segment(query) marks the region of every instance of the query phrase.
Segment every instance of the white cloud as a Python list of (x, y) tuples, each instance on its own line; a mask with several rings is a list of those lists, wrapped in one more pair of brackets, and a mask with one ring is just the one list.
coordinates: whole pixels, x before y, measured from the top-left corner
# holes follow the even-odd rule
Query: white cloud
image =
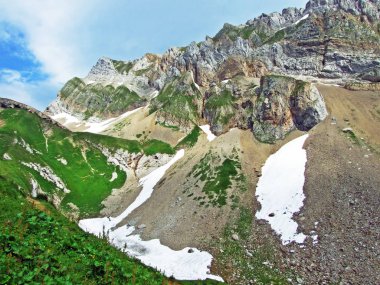
[(83, 74), (88, 67), (83, 64), (83, 55), (80, 48), (83, 42), (77, 33), (77, 29), (86, 17), (86, 13), (91, 11), (87, 7), (88, 1), (76, 1), (72, 0), (62, 1), (36, 0), (31, 0), (25, 1), (15, 0), (11, 2), (0, 0), (0, 18), (19, 27), (25, 34), (28, 47), (42, 65), (43, 71), (52, 76), (52, 81), (62, 83), (77, 74)]
[(46, 108), (47, 102), (51, 102), (54, 98), (56, 93), (57, 87), (55, 84), (49, 81), (31, 82), (26, 82), (21, 79), (5, 82), (0, 82), (0, 97), (7, 98), (29, 105), (37, 109), (42, 111)]
[(3, 69), (1, 70), (0, 71), (0, 81), (4, 81), (10, 83), (15, 82), (23, 80), (22, 79), (21, 73), (15, 70), (7, 69)]

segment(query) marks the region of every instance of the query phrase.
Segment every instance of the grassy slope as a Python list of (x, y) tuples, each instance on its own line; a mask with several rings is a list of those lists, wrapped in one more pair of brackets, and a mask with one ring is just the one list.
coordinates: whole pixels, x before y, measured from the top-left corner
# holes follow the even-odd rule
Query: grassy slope
[[(189, 86), (178, 88), (177, 84), (180, 84), (176, 81), (169, 84), (161, 91), (157, 97), (152, 100), (150, 107), (150, 113), (157, 111), (161, 114), (169, 117), (174, 118), (180, 121), (191, 121), (195, 122), (199, 119), (197, 101), (201, 100), (202, 95), (200, 93), (193, 84)], [(184, 87), (184, 90), (180, 89)]]
[[(243, 192), (247, 190), (246, 182), (246, 178), (241, 170), (241, 165), (237, 153), (235, 152), (229, 157), (222, 157), (209, 151), (192, 170), (188, 175), (188, 176), (192, 175), (196, 179), (196, 183), (200, 183), (203, 195), (199, 196), (195, 196), (193, 199), (199, 202), (199, 206), (212, 207), (222, 207), (230, 203), (232, 208), (236, 208), (240, 198), (236, 195), (228, 196), (228, 190), (232, 188), (236, 188)], [(189, 197), (194, 196), (190, 188), (190, 192)]]
[[(66, 204), (71, 202), (78, 206), (81, 211), (81, 216), (96, 215), (101, 209), (101, 202), (111, 193), (112, 189), (119, 188), (125, 183), (126, 175), (120, 168), (107, 163), (107, 159), (95, 145), (101, 145), (111, 150), (124, 149), (134, 153), (143, 152), (150, 155), (159, 152), (174, 154), (174, 150), (168, 145), (159, 141), (152, 141), (142, 145), (136, 141), (131, 141), (87, 133), (72, 133), (67, 130), (54, 126), (49, 125), (37, 116), (26, 111), (9, 109), (0, 112), (0, 120), (4, 123), (0, 130), (0, 158), (5, 153), (9, 154), (12, 160), (8, 161), (0, 159), (0, 175), (5, 176), (23, 189), (30, 191), (31, 187), (30, 179), (34, 178), (39, 184), (44, 192), (52, 194), (53, 192), (63, 196), (62, 190), (56, 190), (52, 183), (45, 180), (35, 171), (21, 164), (21, 162), (31, 162), (50, 167), (56, 175), (60, 177), (70, 191), (62, 201), (62, 207), (67, 209)], [(23, 140), (39, 153), (30, 153), (22, 146), (14, 143), (16, 138), (19, 141)], [(117, 179), (110, 183), (113, 171), (118, 174)], [(65, 167), (57, 158), (63, 158), (68, 162)]]
[[(60, 97), (64, 100), (73, 100), (72, 104), (75, 112), (84, 112), (86, 118), (93, 116), (105, 114), (109, 113), (110, 114), (126, 112), (132, 105), (138, 106), (144, 103), (144, 99), (140, 98), (136, 92), (130, 90), (125, 86), (114, 87), (110, 85), (104, 86), (100, 84), (94, 84), (86, 85), (80, 78), (73, 78), (65, 84), (60, 93)], [(87, 106), (84, 111), (83, 106)]]
[(19, 190), (17, 185), (4, 176), (0, 176), (0, 189), (2, 198), (0, 202), (1, 211), (0, 216), (0, 284), (162, 284), (164, 277), (155, 271), (144, 266), (137, 261), (130, 258), (108, 245), (106, 241), (81, 231), (79, 227), (62, 216), (52, 207), (46, 203), (37, 202), (39, 206), (44, 212), (33, 208), (25, 198), (26, 193)]
[[(162, 142), (156, 141), (144, 146), (128, 141), (89, 134), (76, 134), (49, 124), (35, 115), (24, 110), (7, 109), (0, 111), (0, 192), (2, 199), (0, 199), (0, 276), (0, 284), (154, 284), (180, 284), (174, 281), (169, 281), (160, 274), (125, 255), (112, 247), (105, 241), (83, 232), (75, 223), (69, 221), (48, 203), (42, 200), (35, 200), (33, 205), (28, 197), (31, 187), (29, 178), (34, 177), (46, 193), (54, 192), (55, 185), (45, 180), (36, 172), (20, 164), (20, 161), (33, 162), (49, 166), (66, 184), (72, 191), (63, 202), (73, 201), (82, 208), (97, 212), (103, 195), (110, 192), (112, 188), (120, 186), (125, 181), (125, 175), (118, 169), (106, 163), (106, 158), (92, 145), (95, 143), (138, 151), (142, 149), (153, 152), (158, 149), (168, 151), (167, 147)], [(23, 146), (14, 143), (15, 138), (24, 140), (33, 149), (34, 154), (29, 153)], [(108, 182), (113, 171), (117, 171), (120, 177), (114, 182)], [(66, 167), (57, 161), (57, 157), (63, 157), (69, 162)], [(192, 282), (183, 284), (218, 284), (212, 281)], [(4, 152), (13, 159), (8, 161), (3, 159)], [(82, 149), (86, 153), (87, 163), (81, 153)]]

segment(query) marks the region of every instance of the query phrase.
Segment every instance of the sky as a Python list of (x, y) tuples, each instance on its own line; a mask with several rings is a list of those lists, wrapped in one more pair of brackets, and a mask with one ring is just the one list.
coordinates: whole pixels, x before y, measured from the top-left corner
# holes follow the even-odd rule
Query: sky
[(84, 77), (100, 57), (104, 56), (121, 60), (130, 60), (141, 57), (148, 52), (161, 54), (173, 46), (185, 46), (194, 41), (203, 41), (206, 35), (213, 36), (221, 29), (224, 23), (241, 24), (263, 13), (279, 11), (287, 7), (304, 7), (308, 0), (191, 0), (80, 0), (0, 0), (0, 97), (10, 98), (30, 105), (42, 111), (55, 99), (57, 93), (68, 80), (75, 76)]

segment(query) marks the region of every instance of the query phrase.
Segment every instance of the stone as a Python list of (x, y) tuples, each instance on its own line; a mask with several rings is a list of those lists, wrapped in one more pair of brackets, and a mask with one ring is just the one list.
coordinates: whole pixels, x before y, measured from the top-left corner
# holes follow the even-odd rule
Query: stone
[(146, 225), (145, 224), (141, 224), (137, 226), (137, 229), (141, 229), (139, 230), (144, 229), (146, 228)]
[(353, 129), (349, 127), (345, 128), (344, 128), (341, 130), (345, 133), (353, 132)]
[(239, 236), (237, 234), (233, 234), (232, 237), (233, 240), (238, 241), (239, 240)]

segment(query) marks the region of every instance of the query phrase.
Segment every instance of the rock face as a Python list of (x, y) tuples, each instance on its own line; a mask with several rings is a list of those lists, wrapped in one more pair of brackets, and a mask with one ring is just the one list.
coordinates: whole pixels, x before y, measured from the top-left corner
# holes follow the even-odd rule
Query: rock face
[[(253, 90), (245, 83), (269, 74), (276, 74), (288, 76), (310, 76), (320, 80), (333, 79), (344, 84), (348, 82), (378, 82), (380, 63), (380, 27), (378, 23), (380, 18), (380, 2), (376, 0), (369, 1), (357, 0), (311, 0), (304, 9), (288, 8), (279, 13), (264, 14), (239, 26), (227, 24), (212, 38), (207, 36), (204, 42), (194, 43), (184, 48), (172, 48), (162, 55), (147, 54), (140, 59), (127, 62), (101, 58), (83, 80), (76, 78), (68, 82), (60, 93), (57, 100), (47, 109), (53, 114), (62, 111), (85, 118), (107, 118), (124, 112), (150, 102), (151, 112), (156, 112), (157, 122), (177, 126), (186, 131), (191, 129), (194, 124), (209, 122), (212, 132), (218, 134), (228, 131), (230, 127), (250, 128), (259, 124), (265, 118), (250, 116), (255, 99), (251, 99)], [(307, 129), (321, 119), (315, 119), (307, 105), (288, 106), (293, 109), (291, 114), (293, 125), (300, 129)], [(306, 96), (316, 96), (311, 86), (309, 91), (302, 93)], [(283, 134), (288, 129), (293, 129), (292, 125), (284, 125)], [(233, 81), (232, 85), (224, 83), (228, 80)], [(284, 137), (279, 133), (274, 137)], [(304, 124), (300, 120), (308, 120)], [(298, 115), (294, 115), (296, 108)]]
[(254, 114), (252, 130), (255, 135), (259, 140), (267, 142), (272, 142), (278, 139), (283, 139), (287, 133), (295, 129), (303, 131), (308, 131), (326, 117), (327, 113), (325, 103), (315, 86), (306, 82), (287, 77), (279, 76), (267, 76), (262, 78), (261, 89), (256, 106), (254, 110)]
[[(67, 82), (60, 92), (56, 101), (48, 107), (47, 112), (54, 114), (65, 112), (70, 113), (82, 119), (87, 119), (101, 117), (109, 117), (121, 115), (123, 113), (145, 105), (145, 100), (140, 97), (136, 92), (132, 91), (126, 86), (122, 85), (115, 87), (111, 85), (104, 86), (100, 83), (92, 84), (87, 84), (82, 80), (78, 78), (74, 78)], [(104, 73), (99, 74), (106, 74), (105, 70)]]

